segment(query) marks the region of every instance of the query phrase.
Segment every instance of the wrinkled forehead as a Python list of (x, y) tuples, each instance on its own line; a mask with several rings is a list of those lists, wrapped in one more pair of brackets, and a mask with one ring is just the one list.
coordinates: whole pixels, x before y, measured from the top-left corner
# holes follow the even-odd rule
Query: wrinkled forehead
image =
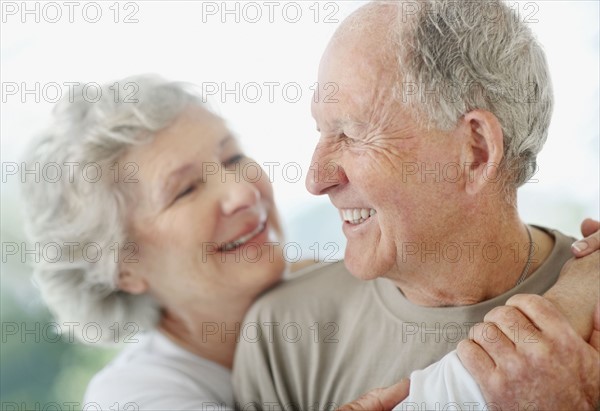
[(382, 108), (393, 96), (393, 87), (397, 77), (396, 66), (388, 48), (384, 47), (377, 36), (365, 37), (358, 31), (353, 31), (345, 35), (334, 39), (328, 46), (322, 57), (318, 74), (318, 88), (313, 95), (312, 104), (312, 115), (319, 121), (320, 112), (325, 111), (337, 118), (341, 118), (349, 112), (356, 113), (366, 113), (377, 108)]

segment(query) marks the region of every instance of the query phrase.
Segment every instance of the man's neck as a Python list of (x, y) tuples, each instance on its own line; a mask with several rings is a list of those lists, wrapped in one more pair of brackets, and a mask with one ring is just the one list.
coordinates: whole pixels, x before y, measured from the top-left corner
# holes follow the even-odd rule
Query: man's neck
[[(552, 237), (541, 230), (530, 227), (532, 243), (531, 247), (526, 227), (515, 214), (510, 218), (499, 219), (493, 223), (489, 221), (472, 224), (451, 238), (442, 239), (435, 245), (423, 245), (428, 251), (436, 251), (419, 255), (420, 259), (409, 267), (404, 264), (400, 265), (399, 274), (390, 277), (409, 300), (415, 304), (426, 306), (455, 306), (470, 305), (493, 298), (514, 288), (521, 277), (527, 278), (541, 265), (551, 252), (553, 245)], [(473, 227), (485, 227), (484, 231), (475, 231)]]

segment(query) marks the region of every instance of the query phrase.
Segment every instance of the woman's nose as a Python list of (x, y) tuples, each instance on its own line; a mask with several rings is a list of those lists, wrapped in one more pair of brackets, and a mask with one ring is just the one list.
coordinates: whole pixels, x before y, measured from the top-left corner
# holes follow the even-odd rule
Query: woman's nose
[(243, 179), (238, 182), (229, 182), (225, 183), (226, 186), (224, 192), (221, 205), (223, 214), (227, 216), (232, 215), (239, 211), (252, 207), (257, 204), (260, 199), (260, 193), (255, 184), (248, 182)]

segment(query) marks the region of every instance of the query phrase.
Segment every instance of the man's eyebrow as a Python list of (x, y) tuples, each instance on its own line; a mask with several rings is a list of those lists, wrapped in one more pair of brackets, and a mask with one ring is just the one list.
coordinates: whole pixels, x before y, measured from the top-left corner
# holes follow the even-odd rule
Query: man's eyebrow
[(336, 130), (347, 130), (354, 133), (360, 134), (366, 129), (367, 125), (363, 122), (353, 120), (346, 118), (335, 123)]

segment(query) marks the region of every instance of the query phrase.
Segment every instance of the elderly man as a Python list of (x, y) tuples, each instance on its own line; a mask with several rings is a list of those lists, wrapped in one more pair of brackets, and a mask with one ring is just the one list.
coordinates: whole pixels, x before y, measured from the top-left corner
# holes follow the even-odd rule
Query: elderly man
[[(320, 134), (306, 188), (315, 195), (327, 194), (343, 219), (343, 231), (348, 240), (344, 262), (319, 268), (266, 294), (250, 311), (246, 320), (261, 328), (263, 339), (242, 339), (235, 359), (234, 384), (241, 409), (252, 403), (263, 409), (328, 409), (352, 400), (372, 387), (388, 386), (443, 357), (468, 335), (470, 327), (516, 294), (544, 294), (556, 283), (561, 267), (569, 259), (571, 239), (554, 230), (524, 225), (516, 208), (516, 189), (533, 175), (536, 157), (546, 139), (552, 108), (552, 94), (545, 58), (531, 31), (498, 1), (473, 2), (432, 1), (368, 4), (349, 17), (336, 32), (323, 56), (319, 70), (320, 85), (335, 83), (339, 88), (333, 103), (315, 97), (312, 109)], [(507, 308), (494, 310), (488, 320), (499, 323), (492, 327), (474, 326), (473, 342), (460, 345), (464, 363), (482, 385), (487, 400), (496, 399), (508, 370), (519, 369), (517, 383), (539, 395), (526, 397), (539, 409), (548, 404), (560, 405), (557, 390), (543, 373), (531, 378), (527, 374), (530, 361), (541, 371), (548, 372), (544, 357), (521, 350), (528, 345), (557, 357), (551, 347), (571, 347), (560, 376), (574, 385), (566, 393), (571, 407), (592, 406), (597, 399), (597, 365), (584, 340), (573, 332), (548, 300), (524, 297), (513, 299)], [(591, 313), (599, 292), (586, 285), (576, 291), (586, 324), (575, 324), (581, 333), (589, 335)], [(505, 397), (515, 403), (526, 398), (516, 388)], [(496, 12), (495, 19), (477, 9), (492, 4)], [(482, 365), (497, 379), (485, 381)], [(592, 383), (579, 384), (586, 372)], [(552, 396), (547, 396), (540, 383), (546, 384)], [(509, 365), (501, 367), (503, 357)], [(567, 305), (554, 299), (564, 309)]]

